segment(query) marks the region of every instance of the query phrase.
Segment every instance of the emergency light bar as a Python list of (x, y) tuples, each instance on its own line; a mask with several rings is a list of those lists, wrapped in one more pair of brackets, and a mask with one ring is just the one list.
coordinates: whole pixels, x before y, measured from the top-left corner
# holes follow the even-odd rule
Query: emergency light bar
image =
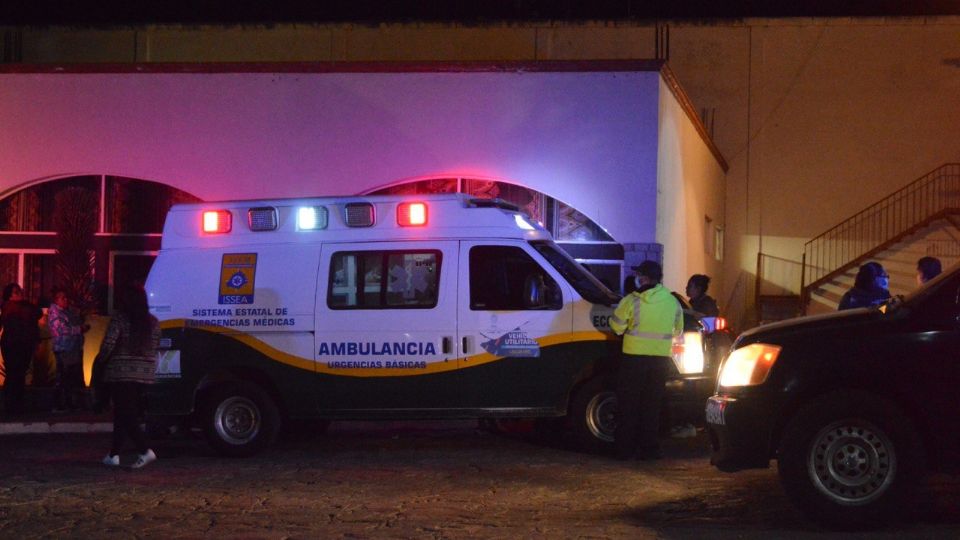
[(226, 210), (213, 210), (211, 211), (204, 211), (202, 215), (202, 229), (204, 233), (215, 234), (229, 233), (232, 228), (232, 215), (230, 211)]
[(272, 231), (277, 229), (278, 222), (276, 209), (272, 207), (258, 207), (248, 209), (248, 224), (251, 231)]
[(313, 206), (309, 207), (300, 207), (297, 211), (297, 230), (321, 230), (326, 228), (328, 223), (328, 212), (325, 206)]
[(427, 222), (427, 207), (425, 203), (419, 202), (411, 202), (407, 203), (400, 203), (397, 208), (397, 219), (398, 225), (403, 227), (418, 226), (424, 226)]
[(348, 227), (369, 227), (374, 225), (375, 221), (375, 211), (373, 205), (369, 203), (349, 203), (344, 206), (345, 218), (345, 222)]

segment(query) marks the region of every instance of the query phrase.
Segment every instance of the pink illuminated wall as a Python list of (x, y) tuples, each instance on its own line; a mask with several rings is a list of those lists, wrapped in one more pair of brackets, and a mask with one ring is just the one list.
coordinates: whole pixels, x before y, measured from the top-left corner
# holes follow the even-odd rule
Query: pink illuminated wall
[(206, 199), (261, 198), (354, 194), (406, 179), (434, 176), (486, 177), (526, 185), (572, 205), (598, 223), (620, 242), (654, 242), (656, 221), (659, 72), (297, 73), (24, 73), (0, 75), (0, 192), (48, 177), (71, 174), (111, 174), (163, 182)]

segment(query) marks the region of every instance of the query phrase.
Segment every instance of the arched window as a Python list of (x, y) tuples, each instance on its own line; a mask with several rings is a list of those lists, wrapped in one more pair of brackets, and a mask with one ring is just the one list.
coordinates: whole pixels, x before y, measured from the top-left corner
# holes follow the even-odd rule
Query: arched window
[(158, 182), (107, 175), (84, 175), (59, 178), (34, 184), (8, 194), (0, 200), (0, 287), (9, 282), (21, 283), (29, 299), (42, 304), (48, 302), (49, 289), (62, 283), (55, 262), (57, 241), (54, 226), (57, 194), (72, 187), (88, 192), (92, 205), (88, 210), (95, 214), (96, 230), (92, 258), (94, 282), (102, 312), (111, 312), (114, 306), (112, 300), (115, 288), (130, 282), (143, 282), (160, 245), (160, 237), (166, 213), (173, 204), (200, 201), (194, 195)]
[(368, 194), (408, 194), (465, 193), (482, 198), (499, 198), (518, 206), (549, 230), (559, 244), (613, 290), (620, 290), (624, 249), (601, 227), (574, 208), (541, 192), (515, 184), (496, 180), (458, 177), (454, 178), (431, 178), (394, 185), (374, 191)]

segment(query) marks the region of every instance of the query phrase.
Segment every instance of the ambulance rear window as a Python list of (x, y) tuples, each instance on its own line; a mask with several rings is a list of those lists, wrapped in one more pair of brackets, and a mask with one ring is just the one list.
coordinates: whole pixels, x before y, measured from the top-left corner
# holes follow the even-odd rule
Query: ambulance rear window
[(437, 306), (441, 252), (434, 250), (402, 251), (395, 250), (336, 252), (331, 258), (327, 300), (330, 309), (428, 309)]

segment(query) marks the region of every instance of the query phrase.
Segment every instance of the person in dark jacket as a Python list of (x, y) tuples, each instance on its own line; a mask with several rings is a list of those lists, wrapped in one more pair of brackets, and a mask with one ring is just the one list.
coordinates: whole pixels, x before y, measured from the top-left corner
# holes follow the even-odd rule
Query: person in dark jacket
[(9, 283), (3, 290), (3, 303), (0, 309), (0, 322), (4, 331), (0, 339), (0, 352), (3, 356), (6, 372), (4, 387), (4, 405), (6, 414), (16, 414), (24, 411), (24, 388), (26, 374), (39, 341), (38, 321), (42, 316), (41, 310), (24, 299), (23, 289), (17, 283)]
[(918, 285), (921, 285), (934, 278), (942, 272), (942, 268), (941, 261), (934, 257), (926, 256), (919, 259), (917, 263), (917, 273), (916, 277)]
[(701, 274), (694, 274), (689, 278), (685, 293), (686, 292), (691, 308), (695, 311), (698, 318), (719, 316), (719, 309), (715, 300), (710, 296), (706, 294), (709, 286), (710, 280), (708, 276)]
[(868, 262), (860, 267), (856, 276), (854, 287), (845, 293), (841, 299), (838, 309), (842, 310), (873, 306), (881, 304), (891, 297), (886, 287), (889, 278), (881, 265), (875, 262)]
[(106, 361), (103, 377), (114, 405), (114, 420), (112, 444), (109, 454), (101, 460), (107, 466), (120, 466), (119, 455), (127, 438), (133, 440), (139, 455), (130, 468), (140, 468), (156, 460), (157, 456), (148, 446), (145, 435), (140, 425), (145, 386), (155, 381), (157, 349), (160, 335), (159, 322), (149, 313), (146, 292), (141, 288), (135, 287), (125, 292), (121, 298), (121, 308), (111, 320), (102, 343), (97, 362)]

